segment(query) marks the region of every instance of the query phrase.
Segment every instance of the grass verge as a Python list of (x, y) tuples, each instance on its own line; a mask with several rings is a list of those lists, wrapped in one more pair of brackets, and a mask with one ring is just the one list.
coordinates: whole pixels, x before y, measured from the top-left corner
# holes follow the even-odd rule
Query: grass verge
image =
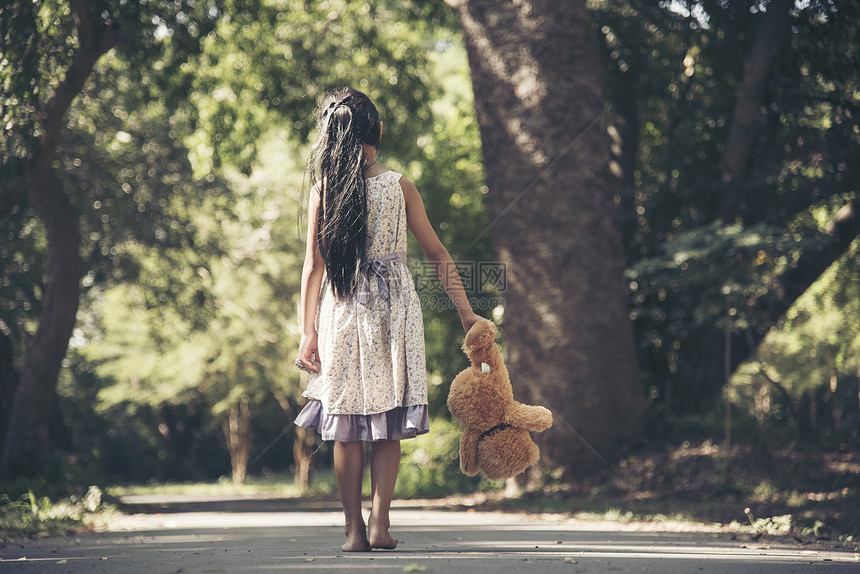
[(82, 498), (73, 496), (58, 500), (52, 500), (48, 497), (39, 497), (31, 490), (15, 499), (6, 494), (0, 494), (0, 540), (8, 540), (18, 537), (38, 537), (56, 535), (64, 535), (76, 532), (98, 528), (105, 524), (117, 511), (112, 505), (103, 503), (101, 490), (93, 485)]
[(270, 495), (287, 498), (333, 496), (336, 492), (336, 484), (332, 472), (320, 472), (315, 474), (308, 491), (304, 491), (296, 484), (292, 475), (272, 474), (265, 476), (248, 476), (243, 484), (237, 485), (228, 477), (224, 476), (213, 482), (182, 482), (150, 483), (110, 486), (105, 489), (108, 495), (115, 498), (134, 495), (184, 495), (229, 496)]

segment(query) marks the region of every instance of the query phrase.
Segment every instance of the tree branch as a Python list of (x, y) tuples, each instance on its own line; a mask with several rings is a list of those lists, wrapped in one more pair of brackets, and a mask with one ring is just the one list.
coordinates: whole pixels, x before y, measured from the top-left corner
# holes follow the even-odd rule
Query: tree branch
[[(779, 283), (779, 298), (762, 297), (753, 303), (753, 311), (769, 316), (773, 325), (809, 287), (820, 277), (823, 272), (841, 256), (860, 233), (860, 200), (855, 199), (840, 208), (826, 227), (818, 249), (806, 249), (792, 267), (781, 276)], [(756, 348), (765, 334), (758, 334), (752, 347)]]
[(48, 103), (42, 115), (42, 146), (39, 164), (48, 167), (54, 156), (65, 116), (74, 99), (80, 92), (99, 58), (120, 42), (119, 26), (111, 22), (106, 23), (106, 26), (99, 26), (93, 22), (86, 0), (70, 0), (79, 41), (79, 47), (65, 76)]
[(788, 28), (788, 22), (793, 0), (773, 0), (768, 5), (756, 34), (755, 42), (745, 63), (743, 81), (738, 91), (730, 129), (722, 161), (724, 181), (728, 182), (741, 180), (748, 163), (757, 132), (757, 122), (764, 99), (768, 80), (773, 62)]

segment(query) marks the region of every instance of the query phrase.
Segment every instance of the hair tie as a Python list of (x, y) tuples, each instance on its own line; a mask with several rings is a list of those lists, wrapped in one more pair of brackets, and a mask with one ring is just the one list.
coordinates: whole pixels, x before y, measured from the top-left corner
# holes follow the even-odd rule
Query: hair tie
[[(356, 114), (356, 110), (350, 105), (354, 99), (353, 95), (349, 95), (339, 100), (330, 102), (323, 115), (326, 122), (335, 109), (342, 105), (348, 106), (355, 116), (353, 119), (353, 129), (360, 142), (364, 142), (368, 137), (379, 120), (373, 117), (373, 114), (365, 118), (363, 114)], [(371, 111), (375, 112), (375, 108)], [(360, 124), (364, 124), (363, 128)]]
[(345, 97), (338, 101), (334, 101), (330, 103), (326, 111), (326, 116), (333, 111), (333, 110), (342, 105), (347, 105), (349, 108), (349, 104), (352, 99), (351, 95)]

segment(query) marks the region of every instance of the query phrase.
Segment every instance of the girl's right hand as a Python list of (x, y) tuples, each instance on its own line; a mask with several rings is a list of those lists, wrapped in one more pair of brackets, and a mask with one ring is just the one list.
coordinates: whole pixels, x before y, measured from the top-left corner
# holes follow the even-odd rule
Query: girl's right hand
[(320, 367), (318, 343), (318, 336), (315, 331), (310, 335), (302, 335), (300, 344), (298, 357), (296, 361), (296, 366), (303, 370), (316, 373), (320, 372)]

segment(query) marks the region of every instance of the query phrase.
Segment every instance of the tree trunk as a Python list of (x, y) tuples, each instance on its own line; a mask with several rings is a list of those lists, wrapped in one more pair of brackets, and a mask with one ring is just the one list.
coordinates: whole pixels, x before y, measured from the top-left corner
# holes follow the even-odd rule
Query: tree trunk
[(250, 405), (246, 400), (232, 406), (228, 412), (222, 426), (230, 455), (233, 482), (237, 485), (242, 485), (246, 477), (251, 445), (251, 414)]
[[(774, 59), (779, 50), (788, 27), (790, 9), (794, 4), (794, 0), (772, 0), (767, 6), (767, 10), (762, 17), (751, 51), (744, 65), (744, 76), (736, 97), (732, 121), (722, 160), (723, 180), (727, 183), (742, 181), (760, 126), (767, 85)], [(734, 198), (730, 196), (723, 204), (725, 215), (730, 214), (736, 206)]]
[(808, 390), (809, 400), (809, 413), (810, 427), (814, 430), (812, 431), (817, 431), (818, 425), (818, 404), (816, 390), (815, 388)]
[(37, 332), (27, 353), (7, 425), (0, 467), (0, 478), (21, 474), (32, 476), (42, 472), (49, 445), (51, 410), (55, 400), (57, 379), (72, 331), (79, 302), (82, 262), (78, 251), (80, 244), (79, 222), (69, 199), (62, 190), (61, 182), (51, 170), (66, 113), (102, 55), (118, 44), (121, 32), (116, 25), (104, 26), (99, 24), (100, 16), (93, 17), (94, 8), (85, 0), (69, 0), (79, 45), (65, 74), (41, 112), (40, 127), (40, 149), (34, 150), (29, 169), (13, 178), (0, 182), (0, 219), (29, 197), (46, 230), (48, 249), (47, 277)]
[(306, 492), (309, 488), (312, 469), (314, 438), (314, 430), (295, 426), (296, 433), (293, 444), (293, 456), (295, 467), (295, 479), (302, 492)]
[(79, 220), (69, 199), (63, 191), (61, 181), (52, 173), (48, 173), (39, 187), (30, 191), (31, 200), (46, 231), (48, 253), (47, 276), (38, 328), (26, 356), (7, 429), (0, 471), (0, 476), (7, 477), (19, 475), (33, 476), (42, 472), (49, 445), (49, 430), (59, 371), (73, 330), (80, 294), (81, 261), (78, 251), (80, 240)]
[[(14, 362), (13, 344), (12, 339), (2, 332), (0, 332), (0, 449), (5, 442), (6, 429), (7, 423), (11, 414), (15, 393), (19, 383), (19, 375), (15, 369)], [(0, 456), (2, 456), (2, 451), (0, 451)]]
[[(313, 429), (306, 429), (292, 425), (295, 432), (293, 443), (293, 458), (295, 469), (295, 481), (304, 493), (308, 490), (313, 469), (313, 459), (314, 433)], [(294, 421), (294, 412), (285, 394), (276, 390), (273, 394), (283, 411), (289, 421)], [(303, 398), (298, 406), (303, 406)]]
[(578, 473), (592, 471), (598, 463), (585, 441), (607, 458), (615, 455), (640, 432), (644, 401), (640, 386), (623, 281), (623, 266), (619, 233), (615, 225), (612, 201), (619, 182), (610, 172), (608, 137), (601, 120), (603, 111), (600, 65), (584, 1), (537, 0), (528, 4), (489, 0), (448, 0), (457, 8), (466, 40), (482, 142), (497, 255), (506, 267), (504, 336), (509, 350), (508, 364), (517, 400), (549, 406), (555, 414), (555, 426), (538, 436), (544, 462)]
[(838, 375), (834, 366), (831, 370), (829, 383), (831, 415), (832, 415), (834, 431), (838, 434), (840, 434), (843, 428), (842, 421), (843, 413), (843, 409), (840, 397), (838, 393)]

